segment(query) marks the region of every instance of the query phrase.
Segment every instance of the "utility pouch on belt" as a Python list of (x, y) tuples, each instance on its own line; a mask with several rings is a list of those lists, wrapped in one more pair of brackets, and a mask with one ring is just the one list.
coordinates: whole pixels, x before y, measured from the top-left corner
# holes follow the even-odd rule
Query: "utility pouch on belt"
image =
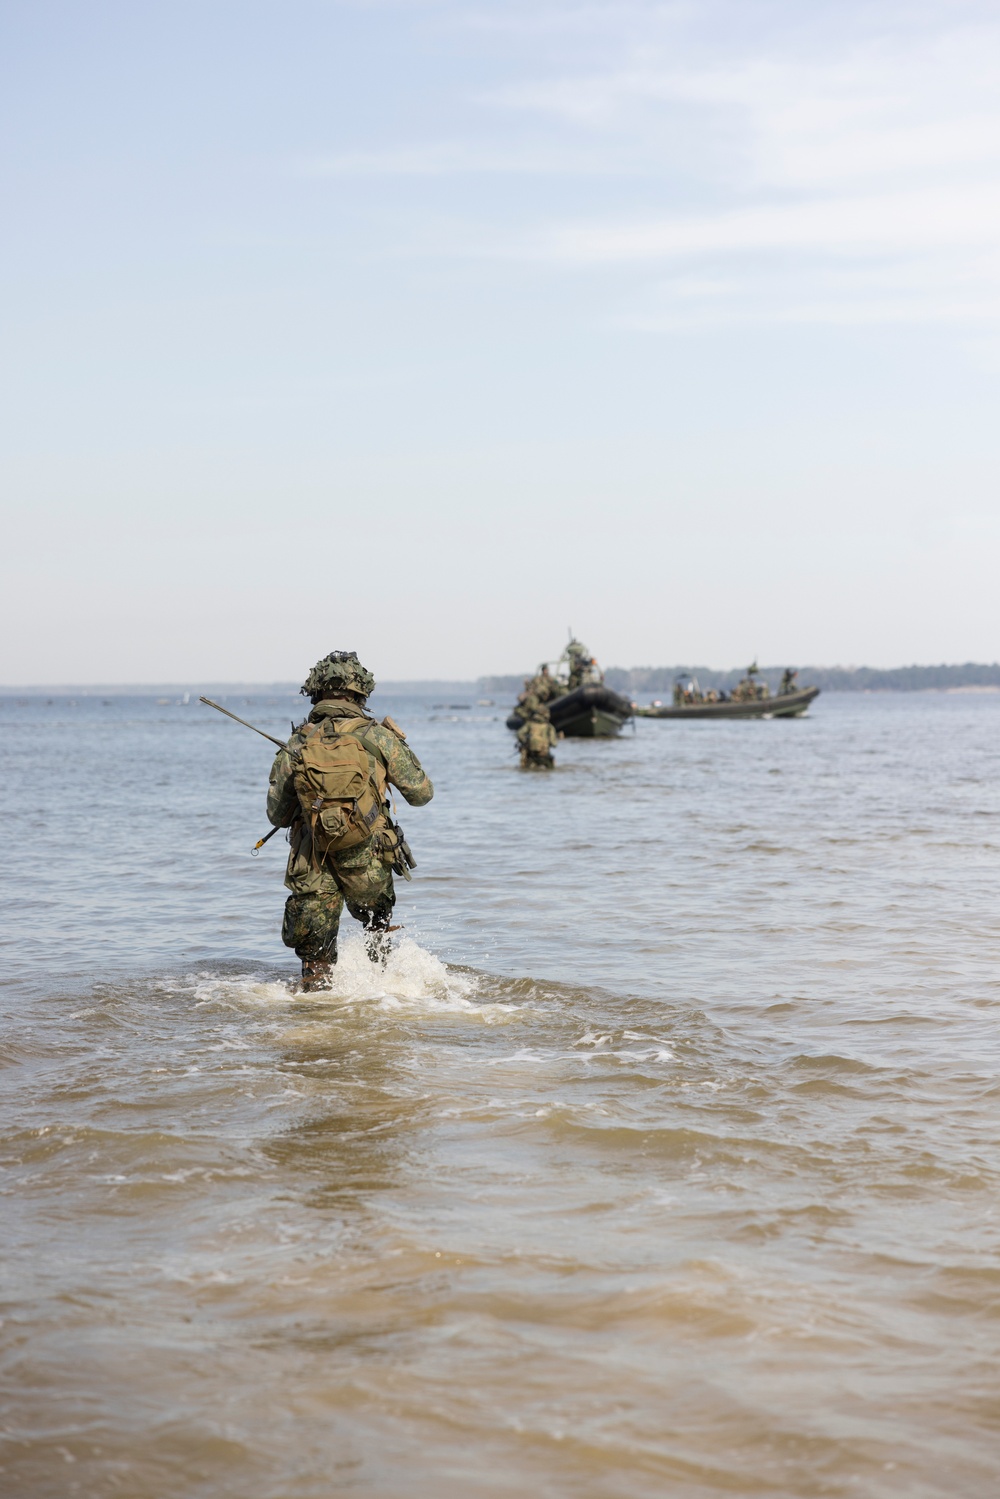
[(339, 732), (331, 721), (305, 727), (306, 741), (296, 757), (292, 778), (303, 816), (312, 833), (314, 855), (319, 856), (355, 847), (371, 837), (383, 812), (384, 779), (378, 776), (380, 765), (373, 776), (369, 756), (359, 739), (349, 732)]
[(410, 869), (416, 867), (416, 862), (413, 857), (401, 828), (387, 817), (384, 824), (375, 835), (374, 846), (385, 866), (407, 880), (411, 880)]

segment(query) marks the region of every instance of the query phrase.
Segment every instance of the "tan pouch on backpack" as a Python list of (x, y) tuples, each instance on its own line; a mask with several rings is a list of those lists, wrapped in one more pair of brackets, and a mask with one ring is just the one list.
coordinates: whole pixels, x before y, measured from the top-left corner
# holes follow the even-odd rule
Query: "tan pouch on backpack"
[(333, 730), (329, 720), (323, 724), (311, 725), (305, 730), (308, 736), (296, 759), (293, 782), (304, 817), (311, 830), (315, 858), (359, 846), (371, 837), (382, 814), (385, 783), (377, 762), (375, 778), (372, 774), (368, 753), (355, 734)]
[(550, 749), (550, 737), (548, 724), (530, 720), (528, 725), (527, 746), (530, 753), (538, 755), (547, 755)]

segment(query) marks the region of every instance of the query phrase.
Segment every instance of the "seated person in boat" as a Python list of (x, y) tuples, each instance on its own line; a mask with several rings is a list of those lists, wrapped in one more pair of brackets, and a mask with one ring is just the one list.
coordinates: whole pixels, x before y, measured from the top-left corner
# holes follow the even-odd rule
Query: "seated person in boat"
[(746, 675), (733, 690), (732, 701), (737, 702), (753, 702), (767, 699), (769, 695), (769, 689), (766, 682), (757, 680), (759, 669), (755, 660), (747, 670)]
[(690, 678), (686, 680), (679, 678), (675, 684), (673, 696), (674, 707), (690, 707), (713, 699), (704, 693), (696, 679)]

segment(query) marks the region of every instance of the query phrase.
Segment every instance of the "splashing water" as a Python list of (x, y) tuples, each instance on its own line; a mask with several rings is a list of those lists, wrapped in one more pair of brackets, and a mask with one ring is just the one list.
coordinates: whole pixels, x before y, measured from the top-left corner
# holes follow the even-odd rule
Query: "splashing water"
[(385, 966), (370, 961), (361, 935), (350, 933), (340, 944), (338, 959), (325, 986), (306, 995), (296, 994), (296, 980), (277, 982), (254, 975), (200, 977), (194, 984), (193, 990), (197, 1003), (287, 1008), (290, 1000), (300, 999), (312, 1007), (319, 1005), (373, 1007), (391, 1010), (476, 1016), (488, 1023), (500, 1023), (521, 1007), (498, 1000), (475, 1003), (475, 998), (485, 986), (485, 977), (453, 969), (410, 937), (395, 941)]

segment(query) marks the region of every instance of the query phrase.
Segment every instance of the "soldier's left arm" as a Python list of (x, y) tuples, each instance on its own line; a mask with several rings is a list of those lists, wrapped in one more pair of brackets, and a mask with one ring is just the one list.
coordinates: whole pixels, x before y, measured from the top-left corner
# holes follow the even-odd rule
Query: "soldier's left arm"
[(417, 758), (403, 738), (381, 725), (376, 725), (364, 736), (374, 741), (387, 772), (389, 782), (398, 789), (408, 804), (415, 806), (425, 805), (432, 799), (434, 792), (433, 786)]

